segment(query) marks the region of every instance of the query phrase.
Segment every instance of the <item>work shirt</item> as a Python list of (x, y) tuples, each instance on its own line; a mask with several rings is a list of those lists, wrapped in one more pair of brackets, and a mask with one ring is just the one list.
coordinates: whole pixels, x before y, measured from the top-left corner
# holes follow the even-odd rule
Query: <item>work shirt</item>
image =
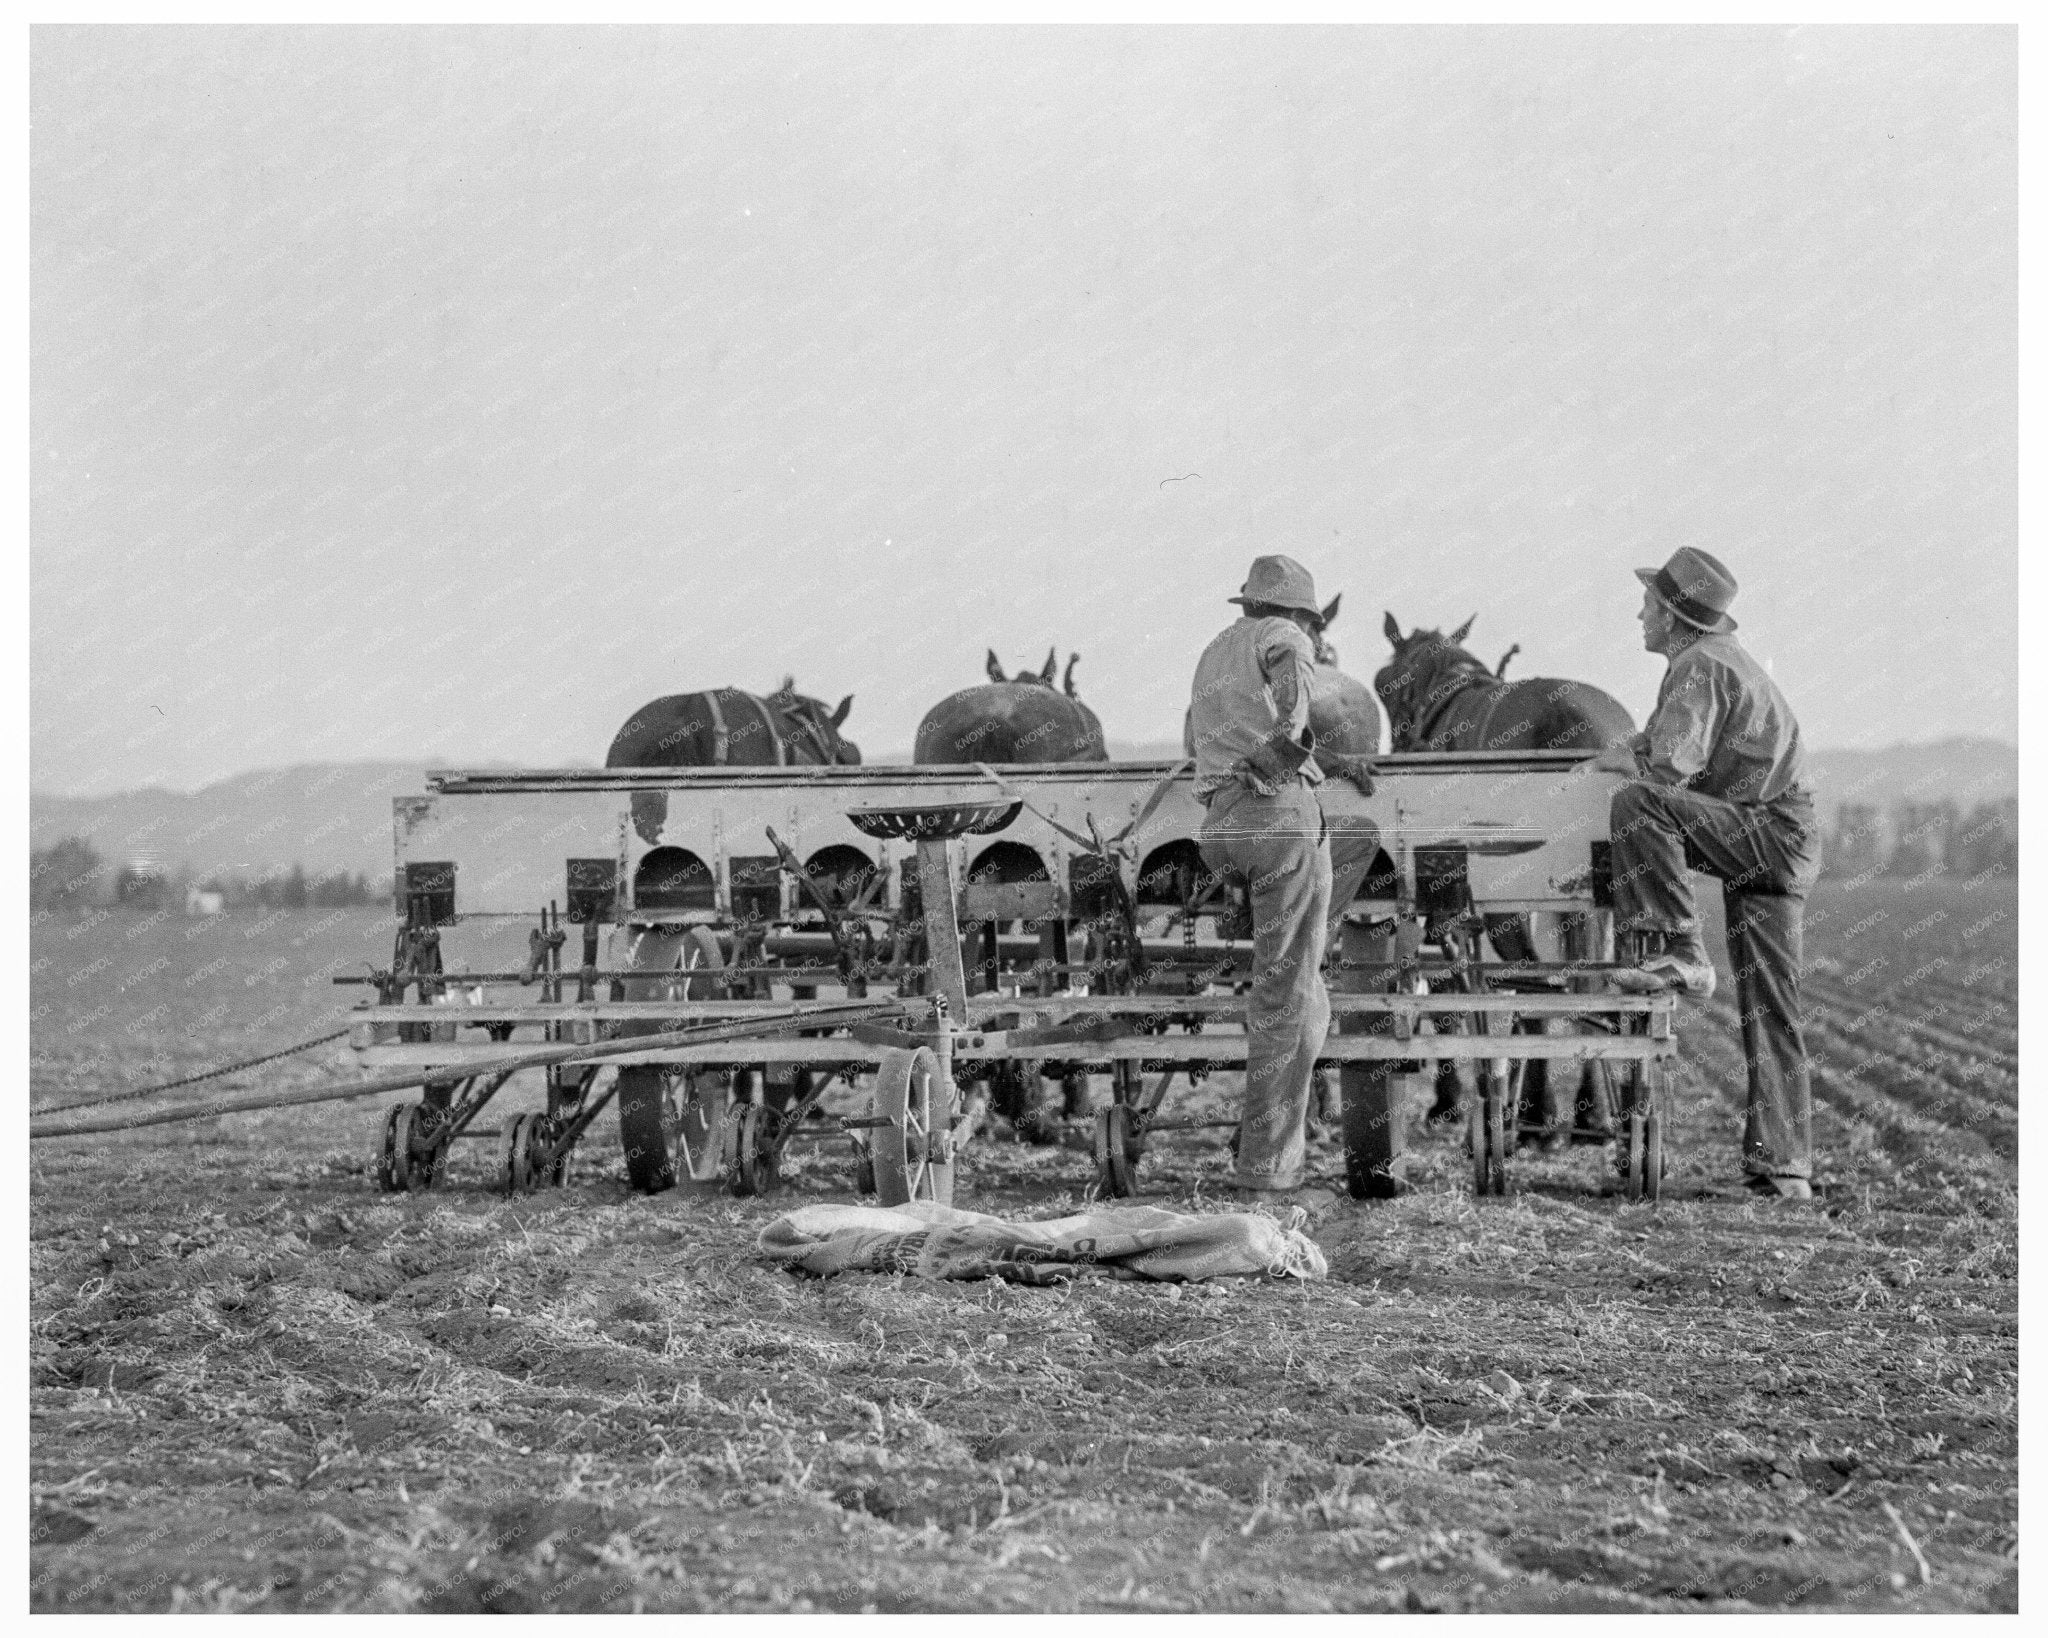
[[(1287, 737), (1300, 743), (1307, 728), (1315, 664), (1313, 646), (1307, 634), (1291, 620), (1278, 617), (1241, 617), (1210, 642), (1198, 662), (1183, 736), (1187, 754), (1196, 759), (1194, 794), (1203, 801), (1232, 780), (1243, 757), (1271, 741), (1277, 727), (1285, 726)], [(1299, 776), (1310, 785), (1322, 783), (1323, 775), (1312, 758), (1302, 763)]]
[(1670, 660), (1654, 713), (1645, 729), (1632, 740), (1640, 776), (1655, 783), (1679, 786), (1735, 803), (1767, 804), (1792, 791), (1805, 791), (1805, 757), (1796, 720), (1776, 684), (1731, 634), (1704, 635)]

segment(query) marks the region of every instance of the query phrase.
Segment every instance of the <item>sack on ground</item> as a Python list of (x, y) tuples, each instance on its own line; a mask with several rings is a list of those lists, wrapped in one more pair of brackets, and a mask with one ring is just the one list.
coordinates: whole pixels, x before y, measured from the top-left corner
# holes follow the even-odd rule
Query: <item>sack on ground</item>
[(1105, 1208), (1045, 1221), (1015, 1221), (922, 1202), (892, 1208), (814, 1204), (776, 1218), (762, 1230), (758, 1249), (774, 1260), (821, 1276), (854, 1271), (910, 1273), (929, 1278), (968, 1279), (997, 1276), (1034, 1283), (1070, 1276), (1086, 1265), (1102, 1265), (1148, 1279), (1195, 1281), (1236, 1274), (1315, 1279), (1328, 1274), (1324, 1254), (1304, 1232), (1257, 1213), (1184, 1214), (1153, 1207)]

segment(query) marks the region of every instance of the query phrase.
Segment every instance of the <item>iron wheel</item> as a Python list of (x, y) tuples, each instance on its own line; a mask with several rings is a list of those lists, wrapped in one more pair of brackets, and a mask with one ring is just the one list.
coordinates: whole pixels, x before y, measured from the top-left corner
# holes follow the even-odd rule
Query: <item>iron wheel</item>
[(895, 1207), (919, 1199), (950, 1206), (953, 1193), (952, 1132), (956, 1095), (949, 1077), (940, 1076), (935, 1056), (928, 1047), (888, 1049), (877, 1074), (873, 1100), (874, 1113), (889, 1123), (872, 1129), (871, 1150), (878, 1204)]

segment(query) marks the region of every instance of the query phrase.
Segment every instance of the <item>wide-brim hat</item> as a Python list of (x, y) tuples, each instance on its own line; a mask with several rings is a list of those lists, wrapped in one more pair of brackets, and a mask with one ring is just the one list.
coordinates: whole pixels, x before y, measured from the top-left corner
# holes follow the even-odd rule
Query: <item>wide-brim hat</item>
[(1738, 629), (1736, 621), (1726, 612), (1738, 588), (1734, 575), (1716, 558), (1703, 551), (1688, 547), (1677, 550), (1662, 568), (1636, 568), (1635, 574), (1670, 612), (1685, 623), (1709, 634), (1726, 634)]
[(1235, 604), (1262, 604), (1320, 615), (1311, 572), (1294, 560), (1281, 554), (1256, 557), (1240, 593), (1226, 600)]

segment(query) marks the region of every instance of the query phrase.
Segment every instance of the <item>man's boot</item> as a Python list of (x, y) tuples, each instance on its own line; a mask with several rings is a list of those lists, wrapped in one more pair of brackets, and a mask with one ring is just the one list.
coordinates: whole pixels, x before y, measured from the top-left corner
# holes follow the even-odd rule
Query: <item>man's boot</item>
[(1691, 928), (1662, 934), (1663, 950), (1646, 958), (1638, 968), (1617, 970), (1612, 976), (1617, 988), (1629, 993), (1659, 993), (1675, 990), (1693, 999), (1704, 1000), (1714, 995), (1717, 979), (1715, 968), (1707, 954), (1702, 933), (1696, 925)]

